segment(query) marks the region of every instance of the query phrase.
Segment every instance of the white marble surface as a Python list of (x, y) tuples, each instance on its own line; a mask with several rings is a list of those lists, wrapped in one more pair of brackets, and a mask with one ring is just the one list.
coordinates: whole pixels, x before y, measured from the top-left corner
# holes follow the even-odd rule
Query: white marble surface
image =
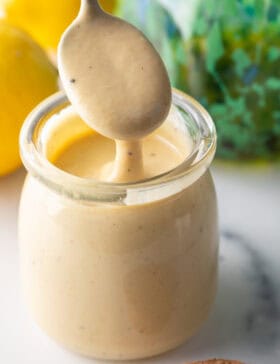
[[(243, 168), (215, 166), (213, 171), (219, 199), (221, 236), (220, 277), (217, 299), (209, 319), (200, 333), (179, 349), (157, 358), (140, 362), (144, 364), (182, 364), (192, 360), (214, 357), (223, 357), (240, 359), (249, 364), (280, 364), (280, 189), (280, 167)], [(17, 210), (20, 191), (25, 172), (20, 171), (13, 175), (0, 180), (0, 285), (1, 289), (0, 304), (0, 364), (87, 364), (96, 362), (76, 356), (63, 350), (49, 339), (33, 324), (22, 303), (19, 290), (18, 267), (18, 255), (16, 231)]]

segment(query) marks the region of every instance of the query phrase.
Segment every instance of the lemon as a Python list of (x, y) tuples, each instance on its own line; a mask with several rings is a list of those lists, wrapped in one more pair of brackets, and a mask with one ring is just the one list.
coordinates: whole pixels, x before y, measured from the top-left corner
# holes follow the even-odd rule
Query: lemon
[[(6, 18), (14, 24), (21, 27), (28, 32), (45, 48), (49, 50), (55, 50), (56, 48), (62, 33), (77, 15), (80, 7), (80, 0), (0, 0), (0, 7)], [(115, 5), (115, 0), (101, 0), (100, 3), (104, 10), (111, 12)]]
[(0, 21), (0, 101), (0, 176), (7, 174), (21, 165), (18, 147), (18, 137), (21, 126), (25, 118), (35, 105), (43, 99), (57, 90), (57, 71), (48, 59), (44, 51), (26, 33), (3, 21)]

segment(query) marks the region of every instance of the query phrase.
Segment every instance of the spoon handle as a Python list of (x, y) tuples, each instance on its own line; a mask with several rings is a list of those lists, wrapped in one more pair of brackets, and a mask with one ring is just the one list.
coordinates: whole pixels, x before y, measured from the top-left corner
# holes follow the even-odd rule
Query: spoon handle
[(81, 6), (79, 14), (79, 16), (94, 15), (101, 12), (102, 10), (99, 4), (98, 0), (81, 0)]

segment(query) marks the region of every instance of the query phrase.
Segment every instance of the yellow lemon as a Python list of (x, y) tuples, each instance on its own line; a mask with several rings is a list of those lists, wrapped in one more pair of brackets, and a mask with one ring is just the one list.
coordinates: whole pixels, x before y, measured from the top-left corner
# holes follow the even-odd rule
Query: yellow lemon
[[(0, 0), (0, 8), (5, 16), (7, 18), (14, 24), (21, 27), (28, 32), (45, 48), (51, 50), (55, 50), (62, 34), (65, 29), (77, 15), (80, 7), (80, 0)], [(105, 10), (111, 12), (115, 5), (115, 0), (101, 0), (100, 3)]]
[(43, 99), (57, 90), (57, 72), (45, 53), (26, 33), (3, 21), (0, 21), (0, 101), (0, 176), (7, 174), (21, 165), (18, 147), (18, 137), (21, 126), (25, 118), (35, 105)]

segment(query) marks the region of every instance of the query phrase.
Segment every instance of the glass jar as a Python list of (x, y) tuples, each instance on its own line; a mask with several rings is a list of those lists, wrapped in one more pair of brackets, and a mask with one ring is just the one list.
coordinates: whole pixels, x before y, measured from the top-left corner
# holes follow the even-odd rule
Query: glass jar
[(190, 94), (205, 106), (214, 119), (219, 134), (217, 153), (218, 157), (231, 160), (252, 160), (256, 159), (271, 160), (280, 159), (280, 116), (279, 107), (280, 73), (279, 63), (280, 57), (280, 0), (145, 0), (118, 0), (118, 14), (141, 29), (157, 48), (165, 62), (173, 85)]
[(34, 318), (47, 334), (69, 349), (87, 356), (105, 359), (139, 359), (162, 353), (179, 345), (195, 333), (207, 317), (216, 292), (218, 245), (217, 212), (215, 190), (208, 168), (214, 156), (216, 145), (216, 131), (210, 116), (196, 101), (174, 89), (172, 112), (176, 114), (177, 129), (192, 145), (191, 152), (182, 164), (170, 171), (159, 176), (137, 183), (126, 184), (104, 183), (77, 177), (64, 172), (49, 162), (44, 155), (45, 133), (52, 115), (65, 108), (68, 102), (63, 94), (56, 94), (38, 106), (27, 119), (22, 129), (20, 141), (22, 159), (29, 173), (22, 192), (19, 217), (19, 231), (21, 274), (23, 289), (26, 301)]

